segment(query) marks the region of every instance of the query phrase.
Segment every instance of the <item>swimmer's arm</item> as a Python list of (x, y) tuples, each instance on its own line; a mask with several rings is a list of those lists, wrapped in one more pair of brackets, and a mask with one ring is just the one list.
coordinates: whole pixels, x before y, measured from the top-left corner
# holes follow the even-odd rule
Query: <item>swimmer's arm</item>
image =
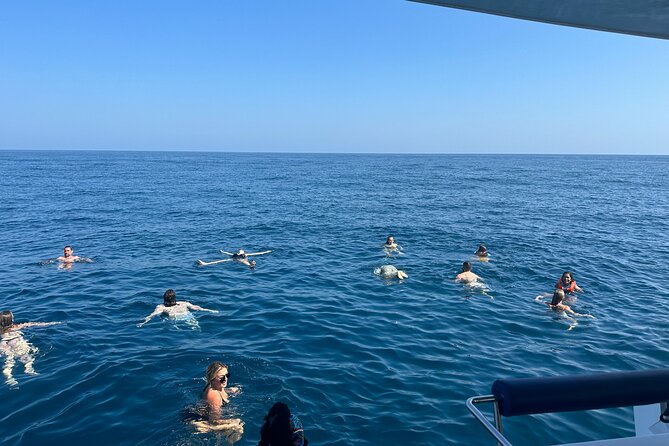
[(163, 312), (163, 309), (161, 305), (160, 305), (156, 307), (156, 308), (151, 314), (144, 319), (144, 321), (138, 324), (137, 327), (141, 327), (140, 328), (148, 322), (155, 316)]
[(574, 316), (583, 317), (588, 317), (594, 319), (595, 319), (594, 315), (577, 313), (572, 311), (572, 313)]
[(575, 291), (580, 292), (584, 292), (584, 290), (580, 287), (577, 285), (575, 285), (574, 290)]
[(31, 327), (35, 327), (39, 326), (39, 327), (55, 325), (60, 324), (62, 324), (62, 322), (27, 322), (25, 323), (18, 324), (13, 327), (13, 328), (17, 330), (19, 329)]
[(90, 258), (84, 257), (79, 257), (75, 260), (78, 262), (85, 263), (94, 263), (94, 260)]
[(252, 253), (245, 254), (248, 256), (246, 257), (251, 256), (262, 255), (267, 254), (272, 252), (271, 250), (267, 250), (267, 251)]
[(205, 311), (214, 313), (218, 313), (218, 310), (213, 310), (204, 308), (200, 306), (192, 304), (188, 302), (185, 303), (187, 307), (188, 308), (195, 311)]
[(226, 388), (226, 391), (231, 394), (235, 395), (239, 395), (241, 392), (241, 387), (237, 386), (232, 386), (234, 387), (230, 387)]
[(233, 253), (228, 252), (221, 250), (220, 250), (220, 252), (227, 255), (232, 256), (235, 254)]

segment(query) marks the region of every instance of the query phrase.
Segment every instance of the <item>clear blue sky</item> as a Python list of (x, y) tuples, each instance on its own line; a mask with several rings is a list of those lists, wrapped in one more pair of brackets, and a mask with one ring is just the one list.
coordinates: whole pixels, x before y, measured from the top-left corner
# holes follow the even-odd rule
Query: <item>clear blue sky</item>
[(582, 30), (505, 18), (398, 0), (354, 0), (100, 1), (50, 1), (0, 2), (0, 149), (77, 149), (338, 152), (475, 153), (626, 153), (669, 154), (669, 41)]

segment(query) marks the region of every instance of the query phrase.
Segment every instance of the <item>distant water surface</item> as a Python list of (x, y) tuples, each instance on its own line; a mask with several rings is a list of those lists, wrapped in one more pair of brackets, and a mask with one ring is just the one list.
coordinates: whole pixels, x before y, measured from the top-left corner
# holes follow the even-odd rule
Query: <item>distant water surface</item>
[[(262, 418), (275, 400), (285, 400), (301, 419), (312, 445), (492, 445), (491, 437), (468, 414), (464, 402), (468, 396), (488, 393), (493, 379), (667, 367), (667, 315), (669, 311), (669, 157), (607, 156), (332, 155), (120, 152), (22, 152), (0, 151), (0, 247), (0, 307), (13, 310), (17, 321), (66, 321), (64, 325), (24, 330), (25, 338), (40, 350), (34, 366), (39, 375), (26, 375), (18, 362), (13, 371), (19, 386), (0, 385), (0, 436), (4, 444), (201, 445), (226, 443), (214, 434), (196, 434), (179, 420), (183, 408), (197, 401), (207, 364), (218, 359), (230, 364), (231, 382), (244, 390), (225, 410), (245, 420), (245, 435), (237, 445), (257, 444)], [(632, 409), (512, 418), (504, 426), (514, 445), (539, 445), (632, 435)], [(563, 270), (571, 270), (584, 290), (573, 308), (596, 315), (596, 320), (581, 319), (571, 331), (568, 321), (548, 311), (535, 297), (550, 291)], [(217, 314), (198, 312), (199, 329), (155, 319), (141, 329), (135, 326), (159, 304), (166, 288), (175, 288), (179, 299), (221, 311)], [(490, 249), (490, 262), (474, 262), (474, 272), (482, 276), (490, 290), (468, 289), (452, 280), (482, 241)], [(193, 261), (222, 259), (219, 249), (274, 252), (258, 258), (255, 272), (232, 262), (198, 268)], [(38, 262), (58, 256), (65, 244), (73, 244), (76, 253), (96, 260), (65, 270)], [(372, 271), (389, 263), (409, 273), (408, 281), (381, 280)], [(405, 252), (387, 259), (380, 245), (392, 233)]]

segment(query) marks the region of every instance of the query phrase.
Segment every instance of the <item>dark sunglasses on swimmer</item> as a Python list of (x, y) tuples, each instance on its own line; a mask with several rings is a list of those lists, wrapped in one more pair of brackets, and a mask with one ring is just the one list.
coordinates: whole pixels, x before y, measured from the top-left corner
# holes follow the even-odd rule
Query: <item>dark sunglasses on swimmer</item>
[(229, 380), (230, 374), (231, 373), (228, 373), (226, 374), (221, 377), (220, 378), (220, 382), (222, 383), (228, 380)]

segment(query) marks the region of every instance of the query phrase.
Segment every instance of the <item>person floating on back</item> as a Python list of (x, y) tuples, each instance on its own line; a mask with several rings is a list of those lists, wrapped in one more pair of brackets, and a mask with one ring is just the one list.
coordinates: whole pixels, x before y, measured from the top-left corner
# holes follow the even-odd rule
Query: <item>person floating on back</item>
[(235, 261), (243, 264), (247, 266), (252, 269), (256, 266), (256, 260), (249, 260), (249, 257), (267, 254), (273, 252), (270, 250), (260, 252), (250, 253), (246, 253), (242, 248), (235, 253), (231, 253), (226, 251), (221, 250), (220, 252), (229, 256), (230, 258), (218, 260), (210, 262), (205, 262), (201, 260), (196, 261), (197, 265), (204, 266), (216, 264), (231, 261)]
[(456, 276), (455, 280), (456, 282), (473, 283), (482, 279), (477, 275), (471, 271), (472, 267), (470, 262), (467, 261), (463, 263), (462, 272)]
[(15, 362), (17, 358), (24, 366), (24, 370), (26, 374), (36, 375), (33, 365), (35, 358), (35, 354), (39, 351), (36, 347), (26, 341), (20, 330), (29, 327), (48, 326), (62, 323), (60, 322), (27, 322), (19, 324), (14, 324), (13, 313), (10, 311), (2, 311), (0, 314), (0, 355), (5, 356), (5, 362), (3, 368), (3, 373), (6, 383), (11, 386), (17, 385), (18, 381), (13, 377), (12, 372)]
[(308, 446), (309, 443), (304, 433), (304, 429), (301, 422), (297, 416), (291, 413), (287, 405), (282, 402), (276, 402), (270, 409), (264, 419), (264, 423), (260, 430), (261, 438), (257, 446)]
[(168, 289), (163, 295), (164, 303), (156, 306), (155, 310), (140, 323), (136, 326), (141, 327), (151, 320), (155, 316), (162, 314), (166, 314), (171, 319), (194, 319), (189, 310), (200, 311), (205, 311), (213, 313), (218, 313), (218, 311), (204, 308), (190, 303), (186, 301), (181, 301), (177, 302), (176, 297), (176, 292), (172, 289)]
[(568, 271), (565, 271), (557, 282), (555, 286), (555, 290), (562, 290), (566, 293), (583, 292), (583, 289), (579, 287), (573, 277), (572, 273)]

